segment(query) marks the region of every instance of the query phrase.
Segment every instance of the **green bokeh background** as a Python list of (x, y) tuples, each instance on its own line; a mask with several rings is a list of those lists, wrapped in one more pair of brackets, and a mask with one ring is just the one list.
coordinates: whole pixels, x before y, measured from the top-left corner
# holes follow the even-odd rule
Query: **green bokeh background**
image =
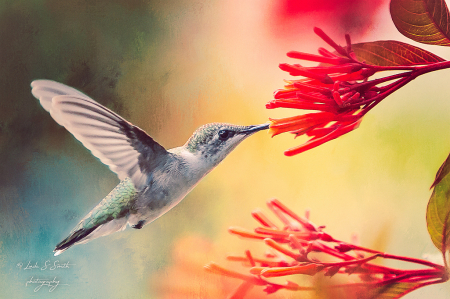
[[(76, 87), (145, 130), (166, 148), (182, 145), (197, 127), (208, 122), (227, 122), (245, 125), (263, 123), (270, 117), (294, 115), (297, 111), (265, 110), (264, 105), (289, 76), (277, 68), (278, 63), (291, 61), (284, 54), (290, 50), (313, 52), (324, 44), (312, 34), (312, 27), (322, 23), (313, 13), (306, 15), (278, 36), (271, 26), (272, 1), (147, 1), (143, 0), (89, 1), (19, 1), (1, 0), (0, 9), (0, 298), (163, 298), (164, 292), (158, 285), (161, 279), (175, 288), (180, 284), (180, 277), (171, 277), (170, 267), (176, 267), (177, 256), (171, 250), (184, 239), (194, 236), (210, 244), (212, 252), (201, 256), (198, 267), (211, 260), (224, 264), (224, 253), (240, 253), (247, 247), (262, 255), (264, 247), (229, 235), (226, 227), (233, 225), (251, 228), (256, 224), (249, 214), (256, 207), (264, 207), (266, 199), (277, 197), (298, 213), (310, 208), (313, 222), (327, 226), (327, 231), (338, 238), (349, 241), (352, 234), (357, 234), (362, 245), (395, 254), (416, 257), (438, 253), (427, 236), (425, 212), (433, 176), (450, 151), (450, 109), (449, 70), (441, 71), (419, 78), (387, 99), (366, 116), (358, 130), (306, 153), (290, 158), (283, 156), (283, 150), (301, 143), (287, 134), (271, 139), (264, 133), (259, 133), (242, 144), (174, 209), (141, 231), (129, 230), (72, 248), (57, 258), (52, 256), (53, 247), (118, 183), (117, 177), (95, 158), (63, 128), (58, 126), (31, 95), (29, 84), (33, 79), (51, 79)], [(354, 37), (355, 42), (389, 39), (407, 40), (397, 33), (389, 18), (387, 4), (374, 14), (373, 29)], [(50, 293), (44, 288), (38, 292), (24, 285), (31, 276), (52, 278), (56, 275), (64, 284)], [(48, 260), (74, 263), (70, 269), (47, 271), (19, 269), (16, 264), (32, 262), (42, 265)], [(449, 298), (450, 288), (447, 284), (426, 288), (409, 294), (405, 298)], [(201, 282), (191, 281), (190, 298), (203, 298)], [(341, 37), (346, 28), (324, 24), (323, 29), (332, 36)], [(446, 58), (450, 58), (449, 48), (424, 47)], [(294, 297), (292, 293), (279, 293), (278, 298)], [(394, 266), (409, 266), (390, 262)]]

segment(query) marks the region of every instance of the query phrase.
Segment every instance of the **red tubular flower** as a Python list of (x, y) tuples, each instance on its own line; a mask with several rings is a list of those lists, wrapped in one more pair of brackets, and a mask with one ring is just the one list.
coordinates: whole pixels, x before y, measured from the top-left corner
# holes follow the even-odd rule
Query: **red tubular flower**
[[(330, 282), (334, 281), (332, 277), (353, 277), (346, 283), (326, 284), (321, 286), (322, 290), (332, 292), (338, 290), (344, 292), (338, 298), (399, 298), (408, 293), (424, 286), (443, 282), (449, 280), (446, 267), (423, 260), (389, 254), (381, 252), (338, 240), (322, 231), (324, 227), (314, 225), (308, 218), (309, 212), (305, 218), (299, 216), (277, 200), (273, 199), (266, 203), (285, 227), (280, 228), (259, 210), (253, 211), (252, 216), (263, 226), (256, 228), (253, 232), (237, 228), (229, 229), (230, 233), (235, 234), (245, 239), (262, 240), (272, 251), (262, 258), (254, 257), (247, 249), (244, 256), (227, 256), (228, 261), (241, 262), (249, 271), (245, 274), (223, 268), (215, 263), (211, 263), (204, 267), (210, 272), (242, 280), (242, 285), (228, 298), (243, 298), (251, 287), (264, 287), (264, 291), (269, 294), (282, 290), (299, 291), (315, 291), (317, 287), (313, 285), (307, 286), (301, 286), (288, 280), (283, 284), (272, 281), (273, 278), (287, 277), (291, 275), (330, 277)], [(372, 263), (372, 261), (379, 258), (399, 260), (428, 267), (424, 269), (406, 270), (392, 268)]]
[[(270, 119), (271, 123), (269, 132), (274, 136), (286, 132), (291, 132), (296, 136), (305, 135), (311, 137), (308, 141), (303, 144), (285, 151), (285, 155), (292, 156), (313, 148), (343, 135), (358, 128), (363, 116), (383, 99), (422, 73), (419, 66), (410, 66), (386, 67), (371, 65), (358, 61), (352, 49), (350, 37), (346, 35), (346, 47), (340, 46), (329, 37), (321, 29), (315, 28), (314, 32), (334, 49), (334, 53), (322, 48), (319, 49), (319, 55), (305, 53), (294, 51), (288, 52), (287, 56), (291, 58), (322, 63), (315, 67), (304, 67), (299, 64), (291, 64), (283, 63), (278, 66), (293, 76), (300, 76), (304, 78), (296, 80), (288, 80), (284, 89), (276, 90), (274, 94), (274, 99), (266, 104), (266, 109), (283, 108), (291, 108), (305, 110), (314, 110), (319, 112), (280, 119)], [(407, 72), (374, 80), (368, 80), (371, 76), (378, 72), (388, 70), (407, 70)], [(387, 85), (382, 85), (390, 81), (394, 81)]]

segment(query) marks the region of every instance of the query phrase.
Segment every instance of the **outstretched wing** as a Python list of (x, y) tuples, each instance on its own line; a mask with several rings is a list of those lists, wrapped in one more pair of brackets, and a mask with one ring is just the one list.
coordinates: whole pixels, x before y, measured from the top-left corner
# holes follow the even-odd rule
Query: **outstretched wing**
[(114, 172), (118, 175), (120, 180), (130, 177), (133, 183), (138, 190), (145, 186), (150, 171), (162, 160), (161, 156), (168, 154), (166, 150), (142, 130), (127, 121), (118, 115), (77, 90), (57, 82), (46, 80), (36, 80), (31, 83), (32, 93), (40, 102), (44, 109), (48, 111), (56, 122), (64, 127), (88, 149)]

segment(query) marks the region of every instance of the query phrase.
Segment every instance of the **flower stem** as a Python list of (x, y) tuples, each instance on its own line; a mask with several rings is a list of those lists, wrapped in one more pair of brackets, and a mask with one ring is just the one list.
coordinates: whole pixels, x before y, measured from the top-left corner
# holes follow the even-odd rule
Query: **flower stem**
[(445, 266), (442, 266), (425, 260), (408, 257), (395, 255), (381, 252), (356, 245), (350, 244), (345, 244), (350, 247), (354, 250), (357, 250), (379, 255), (381, 257), (387, 259), (401, 260), (402, 261), (415, 263), (434, 268), (440, 270), (445, 270)]

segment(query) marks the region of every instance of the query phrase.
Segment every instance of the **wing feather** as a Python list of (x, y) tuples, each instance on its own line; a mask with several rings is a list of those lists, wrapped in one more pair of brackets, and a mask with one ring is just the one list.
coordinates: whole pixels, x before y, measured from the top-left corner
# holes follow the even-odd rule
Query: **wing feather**
[(48, 111), (57, 123), (63, 126), (88, 149), (123, 180), (127, 177), (131, 178), (136, 188), (140, 189), (144, 187), (147, 181), (149, 173), (162, 160), (160, 155), (169, 154), (166, 150), (143, 131), (130, 123), (117, 114), (75, 89), (54, 81), (44, 80), (37, 80), (32, 82), (32, 93), (40, 102), (44, 109)]

